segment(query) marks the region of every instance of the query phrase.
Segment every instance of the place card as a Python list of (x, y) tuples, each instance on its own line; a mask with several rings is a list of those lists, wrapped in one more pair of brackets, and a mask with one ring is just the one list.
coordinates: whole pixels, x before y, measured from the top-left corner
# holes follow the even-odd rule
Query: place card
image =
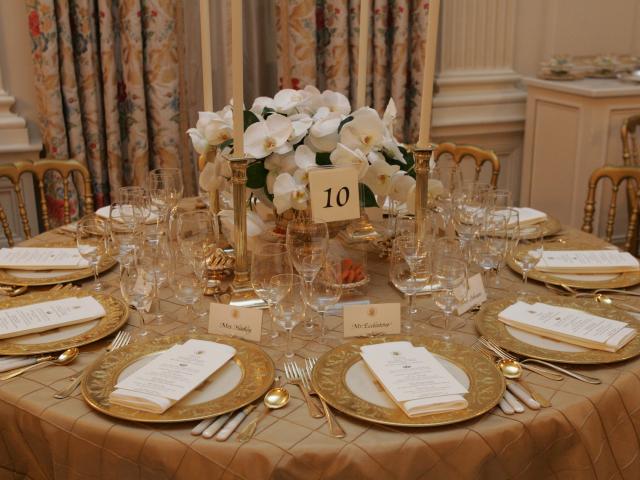
[(330, 168), (316, 168), (309, 170), (308, 175), (312, 218), (314, 222), (322, 222), (341, 221), (359, 218), (360, 214), (360, 207), (357, 169), (352, 167), (332, 167)]
[(236, 352), (234, 348), (228, 345), (203, 340), (191, 339), (181, 345), (175, 345), (155, 358), (135, 372), (116, 384), (115, 389), (108, 397), (112, 403), (155, 413), (162, 413), (197, 387), (232, 358)]
[(15, 247), (11, 248), (0, 248), (0, 268), (5, 268), (29, 270), (80, 269), (90, 267), (89, 262), (83, 258), (77, 248), (54, 248), (32, 247)]
[(640, 265), (638, 260), (629, 253), (612, 250), (561, 250), (553, 251), (545, 250), (541, 259), (535, 269), (542, 272), (563, 273), (617, 273), (640, 270)]
[(484, 287), (482, 279), (482, 276), (479, 272), (468, 279), (468, 290), (465, 292), (464, 286), (457, 287), (453, 292), (456, 298), (462, 298), (465, 300), (456, 308), (458, 315), (462, 315), (473, 308), (483, 304), (487, 299), (487, 294)]
[(0, 339), (14, 337), (74, 324), (81, 323), (103, 317), (106, 313), (103, 306), (92, 296), (72, 297), (67, 298), (0, 310)]
[(263, 311), (259, 309), (233, 306), (225, 304), (211, 303), (210, 307), (209, 326), (208, 331), (211, 333), (237, 337), (246, 339), (255, 342), (259, 342), (261, 338), (261, 327)]
[(589, 348), (614, 352), (621, 348), (636, 336), (637, 332), (626, 323), (598, 316), (580, 310), (541, 303), (529, 304), (519, 300), (498, 314), (499, 320), (508, 325), (546, 337)]
[(401, 309), (399, 303), (386, 303), (386, 304), (352, 305), (344, 305), (343, 311), (344, 327), (344, 337), (354, 337), (387, 334), (399, 334), (401, 330)]
[(467, 406), (467, 402), (462, 395), (468, 392), (425, 347), (415, 347), (409, 342), (401, 341), (362, 346), (361, 355), (370, 370), (393, 400), (409, 417), (464, 408)]

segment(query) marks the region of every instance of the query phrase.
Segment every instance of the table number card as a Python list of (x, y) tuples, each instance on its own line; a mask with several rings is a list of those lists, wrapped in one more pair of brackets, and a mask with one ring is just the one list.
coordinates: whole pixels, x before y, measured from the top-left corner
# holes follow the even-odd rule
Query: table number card
[(344, 305), (344, 337), (354, 337), (385, 334), (399, 334), (401, 330), (401, 309), (399, 303), (389, 303), (385, 304), (351, 305)]
[[(460, 316), (475, 307), (481, 305), (487, 300), (487, 294), (484, 287), (481, 274), (479, 273), (474, 275), (468, 279), (468, 290), (466, 293), (466, 300), (457, 307), (457, 312)], [(463, 288), (459, 288), (454, 291), (457, 298), (464, 298), (465, 293)]]
[(258, 309), (232, 306), (225, 304), (211, 303), (210, 308), (209, 327), (208, 331), (211, 333), (237, 337), (246, 339), (255, 342), (259, 342), (261, 338), (261, 327), (263, 310)]
[(310, 170), (308, 174), (312, 217), (314, 222), (324, 222), (348, 220), (358, 218), (360, 214), (360, 206), (358, 183), (358, 171), (352, 167), (334, 167), (332, 168), (319, 168)]

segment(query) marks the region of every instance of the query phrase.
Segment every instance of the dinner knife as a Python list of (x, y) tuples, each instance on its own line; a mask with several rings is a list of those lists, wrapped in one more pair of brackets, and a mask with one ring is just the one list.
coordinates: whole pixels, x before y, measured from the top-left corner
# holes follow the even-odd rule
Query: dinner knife
[(515, 411), (509, 403), (503, 398), (500, 399), (499, 406), (500, 408), (503, 412), (504, 413), (508, 415), (512, 415), (516, 412)]
[(217, 434), (214, 438), (218, 441), (226, 441), (229, 437), (246, 417), (257, 407), (252, 404), (250, 404), (242, 410), (234, 414), (234, 415), (224, 426)]
[(191, 431), (191, 435), (195, 436), (199, 436), (200, 435), (215, 421), (217, 417), (212, 417), (204, 419), (195, 426)]
[(203, 431), (202, 436), (207, 439), (213, 437), (223, 426), (228, 421), (232, 414), (228, 413), (220, 416), (209, 426)]
[(531, 409), (535, 410), (539, 410), (541, 407), (540, 403), (535, 400), (532, 395), (519, 385), (514, 382), (507, 382), (507, 389), (516, 397)]
[(504, 399), (509, 403), (516, 413), (523, 413), (525, 410), (523, 405), (517, 400), (515, 396), (508, 391), (504, 391)]

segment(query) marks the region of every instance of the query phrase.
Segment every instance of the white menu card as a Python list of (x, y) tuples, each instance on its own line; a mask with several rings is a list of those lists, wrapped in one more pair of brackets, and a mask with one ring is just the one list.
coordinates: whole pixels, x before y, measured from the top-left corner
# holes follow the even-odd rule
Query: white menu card
[(61, 269), (65, 270), (74, 269), (80, 269), (89, 267), (89, 262), (83, 258), (77, 248), (53, 248), (31, 247), (15, 247), (11, 248), (0, 248), (0, 268), (5, 268), (29, 270), (54, 270)]
[(638, 260), (629, 253), (612, 250), (561, 250), (557, 251), (549, 250), (545, 250), (541, 259), (536, 268), (540, 271), (554, 273), (617, 273), (640, 270), (640, 265)]
[(18, 336), (57, 328), (68, 325), (76, 324), (103, 317), (106, 313), (102, 305), (92, 296), (72, 297), (27, 305), (23, 306), (0, 310), (0, 339)]
[(456, 410), (466, 408), (468, 404), (462, 394), (468, 393), (467, 389), (454, 378), (425, 347), (414, 347), (410, 342), (400, 341), (361, 346), (361, 355), (369, 369), (397, 405), (410, 417)]
[(522, 330), (532, 332), (546, 337), (589, 348), (613, 352), (620, 349), (636, 336), (637, 332), (635, 328), (630, 327), (627, 323), (598, 316), (580, 310), (541, 303), (530, 304), (518, 301), (499, 313), (498, 317), (503, 323)]
[(143, 367), (117, 383), (109, 398), (112, 403), (154, 413), (162, 413), (193, 390), (224, 365), (235, 355), (236, 350), (231, 346), (215, 342), (195, 339), (191, 339), (182, 344), (174, 346), (159, 355)]

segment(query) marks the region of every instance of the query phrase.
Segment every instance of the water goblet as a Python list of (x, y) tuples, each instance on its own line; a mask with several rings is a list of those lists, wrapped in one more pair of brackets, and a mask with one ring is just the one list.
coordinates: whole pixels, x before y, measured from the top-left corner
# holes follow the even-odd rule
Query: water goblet
[(433, 272), (434, 282), (438, 284), (438, 290), (434, 291), (434, 303), (443, 310), (442, 314), (430, 318), (430, 325), (443, 330), (439, 335), (448, 342), (452, 337), (451, 330), (458, 329), (462, 327), (465, 323), (463, 319), (453, 314), (458, 305), (462, 303), (466, 298), (468, 289), (468, 283), (466, 263), (458, 258), (445, 256), (440, 256), (434, 259), (433, 266)]
[(312, 309), (320, 314), (320, 335), (317, 340), (321, 343), (328, 344), (330, 340), (327, 335), (326, 320), (326, 314), (327, 310), (338, 302), (342, 294), (342, 260), (334, 256), (328, 256), (320, 270), (312, 282), (308, 298), (308, 304)]
[(519, 266), (522, 271), (523, 286), (521, 293), (521, 297), (527, 298), (528, 294), (526, 290), (527, 285), (528, 273), (538, 264), (542, 257), (544, 251), (543, 232), (542, 225), (537, 225), (521, 226), (520, 233), (519, 243), (512, 253), (512, 257), (515, 263)]
[(149, 310), (152, 300), (152, 291), (153, 289), (150, 278), (148, 278), (147, 273), (136, 260), (135, 255), (131, 255), (130, 260), (121, 262), (120, 277), (120, 289), (124, 300), (138, 312), (141, 322), (141, 329), (137, 332), (136, 337), (140, 340), (149, 339), (157, 335), (148, 329), (143, 313)]
[(280, 274), (272, 277), (269, 288), (273, 291), (273, 297), (274, 309), (276, 321), (286, 333), (287, 337), (285, 356), (288, 359), (293, 358), (294, 354), (292, 347), (292, 332), (294, 328), (300, 321), (304, 314), (305, 304), (303, 292), (304, 288), (304, 283), (301, 276), (293, 274)]
[(108, 245), (107, 243), (108, 229), (109, 231), (108, 221), (94, 214), (91, 214), (84, 217), (78, 221), (76, 232), (76, 242), (78, 250), (81, 256), (88, 261), (93, 270), (94, 276), (94, 282), (93, 291), (100, 292), (104, 290), (104, 286), (98, 275), (100, 262), (107, 252)]

